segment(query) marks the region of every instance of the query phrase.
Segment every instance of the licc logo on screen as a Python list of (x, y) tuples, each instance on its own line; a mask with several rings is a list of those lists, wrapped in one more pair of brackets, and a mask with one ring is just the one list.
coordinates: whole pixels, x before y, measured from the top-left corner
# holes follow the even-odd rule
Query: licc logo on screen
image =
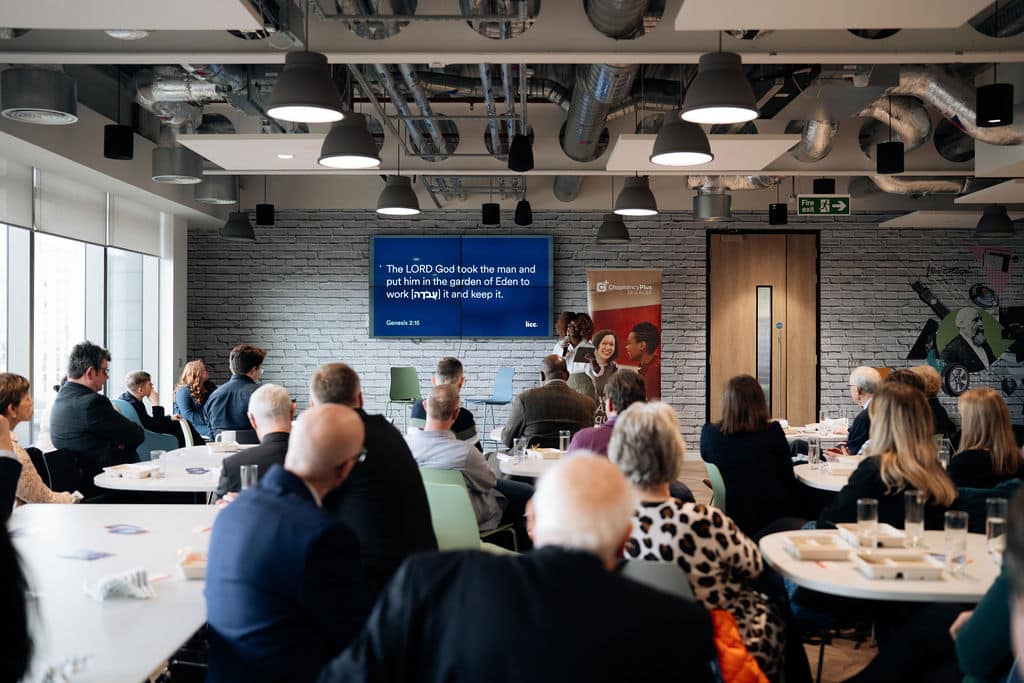
[(623, 292), (628, 295), (649, 294), (653, 294), (653, 286), (649, 284), (638, 284), (622, 285), (614, 284), (607, 280), (596, 282), (596, 291), (600, 293), (617, 292)]

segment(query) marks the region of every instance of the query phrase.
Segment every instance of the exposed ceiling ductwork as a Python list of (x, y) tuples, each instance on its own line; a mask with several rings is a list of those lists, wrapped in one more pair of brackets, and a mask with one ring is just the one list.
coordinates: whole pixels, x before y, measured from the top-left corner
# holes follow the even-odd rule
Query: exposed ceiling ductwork
[(785, 130), (786, 133), (801, 133), (801, 140), (789, 150), (789, 154), (799, 161), (807, 163), (814, 163), (824, 158), (831, 152), (834, 139), (839, 129), (839, 121), (834, 121), (809, 120), (807, 121), (792, 121)]
[(879, 192), (917, 197), (936, 194), (962, 194), (967, 186), (968, 178), (944, 177), (915, 177), (895, 175), (876, 175), (869, 177), (855, 177), (849, 182), (848, 192), (853, 197), (861, 197)]
[(686, 184), (689, 189), (721, 190), (730, 190), (737, 191), (770, 189), (781, 183), (781, 178), (776, 176), (756, 175), (719, 175), (715, 176), (703, 175), (689, 175)]
[(890, 126), (892, 138), (898, 138), (904, 143), (904, 153), (908, 153), (928, 142), (932, 132), (931, 117), (922, 102), (915, 97), (901, 96), (887, 96), (877, 100), (859, 113), (858, 117), (868, 117), (876, 119), (862, 125), (859, 138), (861, 148), (870, 159), (875, 159), (875, 146), (890, 139)]

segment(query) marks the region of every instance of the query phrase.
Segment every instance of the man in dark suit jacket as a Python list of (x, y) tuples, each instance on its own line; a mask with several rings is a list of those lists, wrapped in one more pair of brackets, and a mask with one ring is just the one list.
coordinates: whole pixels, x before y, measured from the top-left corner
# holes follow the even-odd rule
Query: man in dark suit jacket
[(357, 467), (343, 484), (325, 498), (324, 507), (335, 518), (345, 523), (358, 537), (368, 603), (372, 604), (404, 559), (416, 552), (438, 549), (423, 482), (415, 461), (402, 434), (381, 415), (369, 415), (362, 409), (363, 399), (359, 377), (351, 367), (340, 362), (322, 365), (311, 375), (310, 405), (339, 404), (354, 408), (364, 422), (366, 459)]
[(262, 366), (266, 353), (262, 348), (240, 343), (231, 350), (229, 362), (233, 376), (208, 396), (203, 408), (211, 432), (215, 437), (221, 430), (248, 430), (250, 425), (247, 416), (249, 401), (252, 394), (258, 387), (258, 383), (262, 375)]
[(539, 482), (530, 516), (536, 551), (513, 557), (470, 551), (415, 556), (404, 564), (381, 597), (360, 636), (322, 671), (319, 683), (419, 681), (425, 683), (459, 680), (495, 683), (591, 683), (595, 681), (682, 681), (702, 683), (714, 680), (709, 663), (716, 657), (710, 617), (702, 606), (622, 577), (614, 572), (632, 528), (633, 497), (628, 482), (608, 459), (590, 455), (565, 459), (550, 469)]
[(216, 497), (220, 498), (231, 492), (241, 491), (240, 469), (242, 465), (258, 465), (257, 477), (261, 478), (275, 465), (284, 465), (295, 409), (287, 390), (279, 385), (263, 384), (251, 395), (247, 416), (260, 441), (260, 445), (247, 449), (223, 459)]
[(535, 442), (545, 447), (558, 447), (559, 430), (568, 430), (574, 433), (586, 427), (593, 426), (596, 407), (594, 400), (571, 389), (567, 382), (569, 376), (564, 359), (553, 354), (542, 359), (540, 375), (542, 386), (524, 391), (514, 399), (508, 421), (502, 435), (505, 446), (512, 447), (517, 438), (529, 437), (531, 445)]
[(959, 334), (951, 339), (941, 351), (941, 358), (949, 364), (958, 363), (964, 365), (968, 372), (979, 372), (989, 367), (996, 359), (995, 355), (987, 341), (981, 315), (977, 309), (970, 307), (964, 307), (958, 311), (955, 320)]
[(137, 460), (136, 449), (145, 439), (143, 429), (116, 410), (107, 398), (97, 393), (109, 377), (110, 352), (85, 340), (71, 350), (68, 364), (67, 381), (61, 388), (50, 412), (50, 433), (55, 448), (70, 450), (76, 454), (79, 467), (83, 470), (82, 492), (91, 489), (92, 479), (104, 466)]
[(873, 367), (861, 366), (852, 370), (849, 381), (849, 387), (852, 399), (862, 408), (849, 426), (845, 449), (850, 454), (858, 454), (865, 442), (869, 439), (870, 427), (870, 420), (868, 414), (868, 406), (874, 394), (882, 382), (880, 374)]
[(273, 466), (257, 486), (244, 491), (218, 514), (212, 531), (205, 590), (210, 638), (208, 682), (233, 681), (310, 681), (325, 663), (343, 649), (362, 624), (366, 608), (361, 597), (358, 542), (350, 530), (321, 509), (321, 500), (344, 481), (362, 455), (364, 431), (359, 415), (345, 406), (325, 405), (310, 409), (300, 417), (290, 442), (284, 466)]
[[(118, 398), (130, 404), (134, 410), (144, 429), (152, 432), (174, 436), (178, 442), (179, 448), (187, 446), (183, 429), (189, 428), (193, 443), (201, 445), (204, 441), (202, 436), (189, 422), (182, 423), (177, 415), (167, 416), (163, 407), (159, 405), (159, 397), (152, 381), (151, 375), (144, 371), (136, 371), (129, 374), (126, 379), (126, 390)], [(152, 416), (147, 410), (142, 398), (149, 398), (151, 403)]]

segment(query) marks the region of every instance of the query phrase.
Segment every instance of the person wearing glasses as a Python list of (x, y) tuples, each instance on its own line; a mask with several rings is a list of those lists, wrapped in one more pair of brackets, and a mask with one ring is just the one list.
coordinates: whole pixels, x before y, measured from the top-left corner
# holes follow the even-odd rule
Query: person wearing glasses
[(216, 497), (221, 498), (231, 492), (241, 491), (240, 469), (242, 465), (258, 465), (257, 478), (262, 478), (272, 466), (284, 464), (296, 408), (285, 388), (274, 384), (266, 384), (259, 387), (250, 397), (247, 417), (261, 444), (244, 450), (223, 459)]
[(55, 448), (73, 452), (83, 476), (78, 489), (87, 495), (93, 488), (92, 479), (104, 466), (137, 461), (136, 448), (145, 440), (143, 428), (119, 413), (108, 399), (98, 393), (109, 378), (111, 355), (105, 348), (85, 340), (73, 347), (68, 360), (67, 381), (61, 388), (50, 412), (50, 435)]
[(851, 372), (848, 385), (852, 399), (861, 409), (849, 426), (846, 443), (832, 449), (828, 449), (830, 453), (849, 455), (859, 454), (863, 445), (867, 442), (870, 430), (870, 421), (868, 407), (876, 391), (883, 382), (878, 371), (871, 367), (861, 366), (856, 368)]

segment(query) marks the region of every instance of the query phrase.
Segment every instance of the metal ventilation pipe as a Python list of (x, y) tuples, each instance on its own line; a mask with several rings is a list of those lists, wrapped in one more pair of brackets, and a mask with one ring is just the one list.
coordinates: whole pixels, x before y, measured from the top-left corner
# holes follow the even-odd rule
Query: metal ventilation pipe
[(148, 74), (136, 83), (136, 102), (145, 109), (162, 119), (168, 125), (178, 127), (189, 124), (193, 125), (197, 124), (201, 116), (200, 106), (212, 102), (223, 102), (227, 100), (214, 84), (205, 81), (186, 78), (166, 78)]
[(648, 10), (649, 0), (588, 0), (586, 7), (587, 14), (593, 26), (605, 35), (615, 39), (626, 39), (634, 37), (642, 27), (644, 16)]
[[(501, 65), (502, 90), (504, 95), (506, 114), (514, 114), (514, 102), (511, 85), (512, 80), (510, 64), (505, 63)], [(510, 116), (506, 120), (507, 134), (510, 145), (515, 134), (516, 128), (516, 121)]]
[(930, 116), (923, 103), (915, 97), (894, 96), (890, 99), (887, 95), (877, 99), (859, 113), (858, 117), (870, 117), (876, 119), (863, 127), (860, 134), (860, 147), (869, 158), (874, 159), (875, 146), (879, 143), (888, 140), (890, 124), (893, 132), (904, 144), (904, 152), (908, 153), (924, 144), (930, 138), (932, 129)]
[(447, 151), (447, 146), (437, 120), (434, 116), (426, 94), (420, 87), (416, 77), (410, 65), (406, 64), (399, 64), (399, 70), (402, 75), (407, 89), (412, 96), (423, 117), (423, 121), (432, 140), (438, 155), (443, 156)]
[(504, 156), (505, 152), (499, 136), (498, 123), (496, 116), (496, 107), (487, 65), (483, 63), (478, 64), (482, 92), (488, 117), (488, 125), (491, 133), (492, 149), (496, 156)]
[(427, 143), (418, 129), (410, 118), (412, 115), (404, 96), (399, 90), (395, 81), (386, 65), (380, 64), (373, 64), (378, 82), (382, 85), (401, 116), (409, 134), (410, 141), (419, 154), (424, 154), (428, 151)]
[(952, 73), (948, 67), (933, 65), (906, 65), (902, 67), (899, 85), (889, 90), (894, 94), (911, 95), (934, 107), (947, 118), (958, 122), (967, 134), (976, 139), (994, 145), (1016, 145), (1024, 143), (1024, 116), (1015, 116), (1014, 123), (1008, 126), (985, 128), (976, 126), (975, 87)]
[(967, 184), (967, 179), (962, 177), (917, 177), (882, 175), (875, 175), (868, 177), (857, 177), (851, 180), (847, 190), (854, 198), (875, 193), (879, 191), (894, 194), (921, 196), (935, 194), (962, 194)]
[(681, 107), (681, 99), (678, 82), (659, 80), (651, 80), (645, 77), (642, 89), (634, 86), (632, 93), (627, 96), (617, 105), (611, 108), (607, 117), (609, 121), (632, 115), (638, 110), (667, 111)]
[[(363, 15), (367, 16), (367, 21), (353, 21), (347, 22), (350, 29), (358, 36), (369, 39), (386, 39), (398, 33), (407, 22), (393, 22), (373, 21), (372, 16), (379, 13), (380, 0), (335, 0), (342, 14), (350, 16)], [(392, 0), (392, 7), (395, 14), (412, 15), (411, 8), (404, 3)]]
[(839, 121), (808, 120), (794, 122), (786, 128), (786, 132), (800, 132), (801, 140), (788, 151), (791, 156), (801, 162), (812, 163), (819, 161), (827, 156), (831, 151), (834, 138), (838, 131)]
[(692, 189), (710, 191), (716, 190), (720, 192), (726, 190), (756, 190), (771, 189), (781, 182), (781, 178), (776, 176), (753, 175), (745, 176), (738, 175), (708, 176), (692, 175), (687, 177), (687, 188)]
[[(479, 78), (429, 71), (419, 71), (416, 75), (422, 87), (428, 92), (440, 94), (459, 94), (484, 98), (484, 88)], [(570, 105), (570, 96), (568, 90), (561, 84), (549, 79), (532, 77), (528, 80), (527, 91), (527, 97), (532, 99), (543, 98), (557, 105), (564, 111), (568, 112)]]

